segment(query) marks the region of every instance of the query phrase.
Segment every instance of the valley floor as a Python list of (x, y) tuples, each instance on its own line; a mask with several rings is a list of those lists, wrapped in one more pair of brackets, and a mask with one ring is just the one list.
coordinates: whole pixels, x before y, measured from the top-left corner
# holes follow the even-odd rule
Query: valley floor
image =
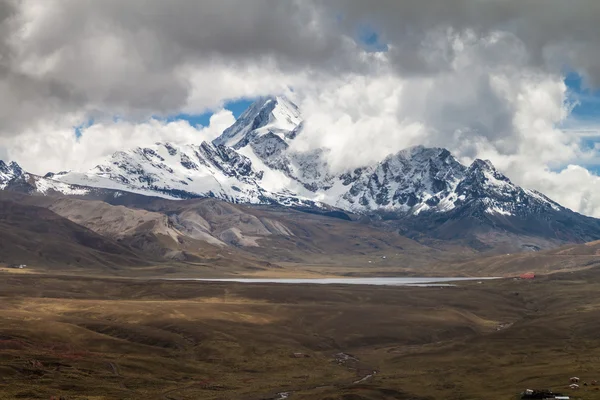
[[(370, 286), (251, 284), (208, 282), (146, 281), (126, 279), (3, 273), (0, 283), (0, 399), (47, 399), (55, 395), (70, 399), (223, 399), (246, 400), (289, 399), (369, 400), (386, 399), (510, 399), (526, 388), (549, 388), (583, 399), (600, 399), (600, 393), (590, 382), (600, 378), (600, 270), (591, 269), (569, 273), (560, 273), (530, 281), (506, 280), (462, 283), (452, 288), (421, 288)], [(571, 375), (591, 384), (575, 392), (565, 389)]]

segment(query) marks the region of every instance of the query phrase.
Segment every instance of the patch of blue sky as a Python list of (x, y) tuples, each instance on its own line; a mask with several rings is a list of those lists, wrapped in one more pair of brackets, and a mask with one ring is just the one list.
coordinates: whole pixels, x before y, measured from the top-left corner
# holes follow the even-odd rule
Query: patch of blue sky
[(596, 174), (600, 174), (600, 89), (587, 87), (582, 77), (576, 73), (568, 73), (565, 78), (565, 83), (568, 89), (568, 100), (573, 103), (573, 108), (568, 118), (560, 127), (578, 136), (580, 149), (588, 153), (597, 153), (598, 157), (594, 156), (590, 159), (582, 160), (572, 160), (576, 163), (585, 167), (592, 172)]
[[(210, 123), (210, 119), (214, 112), (212, 111), (197, 114), (182, 113), (169, 116), (165, 118), (156, 118), (167, 122), (171, 122), (181, 120), (187, 121), (190, 125), (195, 127), (200, 126), (208, 126)], [(224, 108), (231, 111), (236, 119), (250, 106), (254, 99), (243, 99), (239, 99), (225, 103)], [(79, 125), (73, 127), (76, 138), (80, 138), (84, 130), (94, 124), (95, 120), (92, 118), (87, 121)], [(114, 123), (122, 120), (121, 116), (115, 116), (112, 119)]]
[(209, 125), (210, 117), (214, 114), (211, 112), (207, 112), (200, 114), (190, 114), (184, 113), (176, 114), (163, 119), (167, 122), (172, 122), (182, 120), (186, 121), (192, 126), (205, 126)]
[(388, 45), (383, 41), (381, 33), (375, 29), (367, 25), (364, 25), (360, 27), (359, 26), (356, 39), (358, 43), (364, 47), (367, 51), (376, 52), (388, 52)]
[[(208, 126), (210, 123), (210, 119), (213, 114), (213, 111), (197, 114), (193, 114), (183, 113), (170, 116), (165, 119), (168, 122), (183, 120), (188, 122), (192, 126)], [(254, 99), (247, 99), (239, 99), (225, 103), (224, 108), (231, 111), (236, 119), (251, 105)]]
[(598, 137), (600, 140), (600, 89), (585, 87), (582, 77), (574, 73), (570, 73), (565, 78), (565, 83), (568, 89), (567, 96), (568, 101), (573, 107), (569, 116), (559, 127), (581, 137)]
[(600, 90), (596, 88), (590, 88), (585, 86), (582, 78), (579, 74), (571, 73), (566, 76), (565, 80), (569, 93), (569, 100), (576, 102), (571, 114), (571, 117), (578, 121), (590, 121), (596, 124), (600, 123)]
[(82, 135), (83, 130), (89, 127), (95, 123), (93, 122), (95, 122), (93, 118), (90, 118), (89, 120), (79, 125), (73, 127), (75, 134), (76, 138), (79, 139)]

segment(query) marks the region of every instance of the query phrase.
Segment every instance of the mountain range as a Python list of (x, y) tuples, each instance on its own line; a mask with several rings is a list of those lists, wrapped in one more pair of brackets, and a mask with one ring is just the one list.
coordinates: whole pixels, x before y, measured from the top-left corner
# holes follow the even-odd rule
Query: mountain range
[(119, 205), (119, 198), (137, 196), (136, 205), (145, 197), (179, 201), (200, 198), (211, 198), (237, 204), (279, 207), (329, 215), (366, 224), (438, 247), (445, 241), (452, 241), (476, 250), (521, 251), (555, 247), (561, 244), (586, 242), (600, 238), (600, 221), (571, 211), (538, 192), (520, 187), (496, 169), (490, 161), (476, 159), (469, 165), (462, 165), (447, 149), (416, 146), (389, 155), (379, 162), (334, 174), (327, 162), (327, 149), (296, 151), (293, 143), (303, 132), (304, 126), (300, 109), (286, 97), (277, 96), (257, 99), (235, 122), (213, 141), (184, 145), (162, 142), (117, 152), (89, 171), (66, 171), (39, 176), (25, 172), (17, 163), (0, 163), (0, 189), (34, 195), (54, 195), (107, 201)]

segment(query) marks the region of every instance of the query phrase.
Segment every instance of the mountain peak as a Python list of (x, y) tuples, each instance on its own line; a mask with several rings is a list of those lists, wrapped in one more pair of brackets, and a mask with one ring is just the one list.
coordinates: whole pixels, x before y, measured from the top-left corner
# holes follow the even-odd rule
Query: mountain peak
[(7, 165), (4, 161), (0, 160), (0, 189), (2, 189), (11, 181), (24, 175), (25, 173), (21, 167), (16, 162), (12, 161)]
[(496, 168), (494, 166), (491, 162), (490, 160), (475, 159), (472, 163), (470, 167), (470, 169), (475, 170), (475, 169), (480, 170), (492, 172), (497, 172)]
[(0, 174), (5, 174), (22, 175), (23, 173), (23, 168), (18, 164), (14, 161), (12, 161), (8, 164), (7, 165), (4, 161), (0, 160)]
[(250, 143), (254, 138), (270, 133), (277, 135), (283, 140), (290, 138), (302, 121), (299, 109), (294, 103), (284, 96), (269, 96), (259, 98), (253, 103), (249, 107), (236, 121), (232, 126), (228, 128), (217, 138), (212, 143), (217, 146), (222, 145), (238, 149), (243, 147)]
[(467, 171), (467, 176), (473, 177), (470, 179), (476, 181), (480, 184), (485, 184), (495, 186), (513, 185), (510, 179), (496, 169), (490, 160), (475, 159)]
[(400, 151), (394, 155), (388, 157), (400, 157), (406, 159), (424, 160), (433, 159), (445, 160), (449, 157), (452, 157), (452, 155), (448, 150), (444, 148), (432, 147), (428, 147), (421, 145), (417, 145), (415, 146), (409, 147)]
[(65, 171), (56, 172), (58, 173), (50, 172), (46, 173), (43, 177), (49, 179), (53, 179), (67, 174), (73, 171), (69, 170), (63, 170)]
[(19, 164), (14, 161), (12, 161), (8, 164), (7, 165), (4, 161), (0, 160), (0, 171), (5, 172), (10, 170), (11, 171), (22, 171), (22, 169), (19, 165)]

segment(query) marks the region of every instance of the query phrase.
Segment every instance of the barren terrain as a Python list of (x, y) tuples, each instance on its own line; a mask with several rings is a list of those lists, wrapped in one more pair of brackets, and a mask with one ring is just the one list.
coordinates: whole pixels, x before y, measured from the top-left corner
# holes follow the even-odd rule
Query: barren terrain
[[(576, 375), (588, 382), (600, 378), (600, 352), (597, 323), (600, 310), (600, 272), (592, 269), (523, 281), (507, 280), (462, 283), (455, 287), (427, 288), (321, 285), (245, 284), (132, 280), (3, 273), (0, 288), (0, 398), (44, 399), (61, 395), (69, 399), (276, 399), (289, 392), (289, 399), (509, 399), (526, 387), (547, 388), (563, 391), (569, 377)], [(591, 386), (583, 386), (579, 394), (584, 399), (600, 399), (600, 393)]]

